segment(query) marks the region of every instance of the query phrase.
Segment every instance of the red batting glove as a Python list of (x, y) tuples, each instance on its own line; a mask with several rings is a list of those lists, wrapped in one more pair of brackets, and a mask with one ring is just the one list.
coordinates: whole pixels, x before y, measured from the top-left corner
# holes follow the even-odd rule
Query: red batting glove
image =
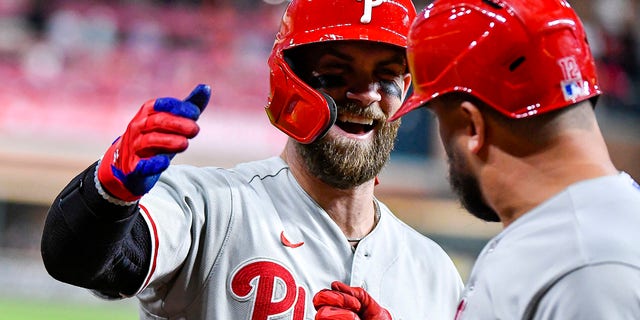
[(318, 292), (313, 299), (314, 306), (317, 311), (315, 318), (317, 320), (328, 320), (332, 319), (343, 320), (392, 320), (390, 313), (382, 307), (361, 287), (351, 287), (339, 281), (334, 281), (331, 285), (331, 290), (325, 289)]
[(97, 178), (100, 184), (111, 196), (116, 198), (115, 202), (132, 202), (138, 200), (153, 187), (176, 153), (184, 151), (188, 146), (188, 139), (193, 138), (200, 131), (196, 121), (208, 103), (212, 91), (208, 85), (198, 85), (186, 99), (162, 98), (151, 100), (145, 103), (131, 121), (123, 135), (117, 139), (105, 153), (97, 170)]

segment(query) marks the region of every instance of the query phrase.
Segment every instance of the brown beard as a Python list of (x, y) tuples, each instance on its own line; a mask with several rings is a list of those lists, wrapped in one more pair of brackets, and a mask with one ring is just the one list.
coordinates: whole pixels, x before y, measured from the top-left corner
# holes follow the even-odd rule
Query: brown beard
[(470, 173), (469, 173), (464, 164), (464, 160), (461, 154), (454, 149), (450, 151), (449, 148), (445, 148), (449, 164), (449, 182), (452, 189), (457, 195), (463, 207), (474, 216), (485, 221), (492, 222), (499, 222), (500, 219), (495, 210), (488, 205), (482, 193), (478, 179)]
[[(372, 144), (365, 145), (356, 141), (337, 141), (326, 136), (321, 139), (310, 144), (304, 144), (296, 143), (296, 148), (311, 173), (325, 183), (333, 187), (344, 190), (358, 186), (376, 177), (388, 161), (395, 142), (400, 124), (400, 120), (388, 123), (385, 119), (378, 119), (379, 123)], [(344, 106), (351, 113), (366, 114), (366, 111), (356, 111), (357, 109), (366, 110), (361, 107)]]

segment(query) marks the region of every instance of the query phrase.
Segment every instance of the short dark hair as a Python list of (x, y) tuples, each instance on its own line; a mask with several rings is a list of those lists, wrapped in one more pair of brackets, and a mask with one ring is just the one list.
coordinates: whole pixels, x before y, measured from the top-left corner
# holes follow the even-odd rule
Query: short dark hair
[(569, 128), (586, 128), (591, 125), (591, 119), (595, 116), (593, 103), (591, 100), (587, 100), (573, 104), (569, 106), (537, 115), (517, 119), (506, 116), (480, 99), (466, 92), (453, 92), (445, 94), (438, 98), (447, 105), (459, 105), (464, 102), (467, 101), (478, 107), (483, 114), (491, 119), (500, 126), (506, 129), (512, 134), (537, 144), (539, 143), (544, 144), (550, 139), (554, 137), (562, 130)]

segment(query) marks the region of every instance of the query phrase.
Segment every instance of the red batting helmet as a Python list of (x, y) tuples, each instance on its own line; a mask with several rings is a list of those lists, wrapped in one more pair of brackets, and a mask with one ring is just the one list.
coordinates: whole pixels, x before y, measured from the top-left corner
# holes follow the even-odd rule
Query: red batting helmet
[(597, 81), (595, 65), (581, 20), (565, 0), (436, 0), (415, 19), (409, 35), (407, 54), (409, 67), (413, 75), (413, 94), (392, 118), (395, 119), (443, 94), (456, 91), (469, 93), (509, 117), (522, 118), (558, 109), (601, 94)]
[(292, 0), (285, 12), (268, 63), (270, 70), (270, 93), (266, 111), (273, 125), (301, 143), (310, 143), (323, 136), (334, 123), (337, 116), (335, 102), (326, 94), (311, 87), (296, 76), (284, 58), (284, 51), (302, 45), (327, 41), (350, 40), (364, 40), (384, 43), (406, 48), (408, 29), (417, 12), (411, 0)]

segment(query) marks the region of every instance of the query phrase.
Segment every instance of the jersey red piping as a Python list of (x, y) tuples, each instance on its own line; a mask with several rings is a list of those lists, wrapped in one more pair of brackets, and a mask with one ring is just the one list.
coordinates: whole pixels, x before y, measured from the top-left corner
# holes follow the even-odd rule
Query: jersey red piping
[(157, 260), (159, 241), (156, 225), (154, 221), (148, 211), (143, 205), (139, 204), (139, 208), (140, 207), (150, 223), (153, 235), (152, 236), (154, 243), (154, 249), (151, 266), (149, 274), (146, 279), (142, 288), (146, 288), (150, 281), (152, 276), (155, 271), (157, 264)]

